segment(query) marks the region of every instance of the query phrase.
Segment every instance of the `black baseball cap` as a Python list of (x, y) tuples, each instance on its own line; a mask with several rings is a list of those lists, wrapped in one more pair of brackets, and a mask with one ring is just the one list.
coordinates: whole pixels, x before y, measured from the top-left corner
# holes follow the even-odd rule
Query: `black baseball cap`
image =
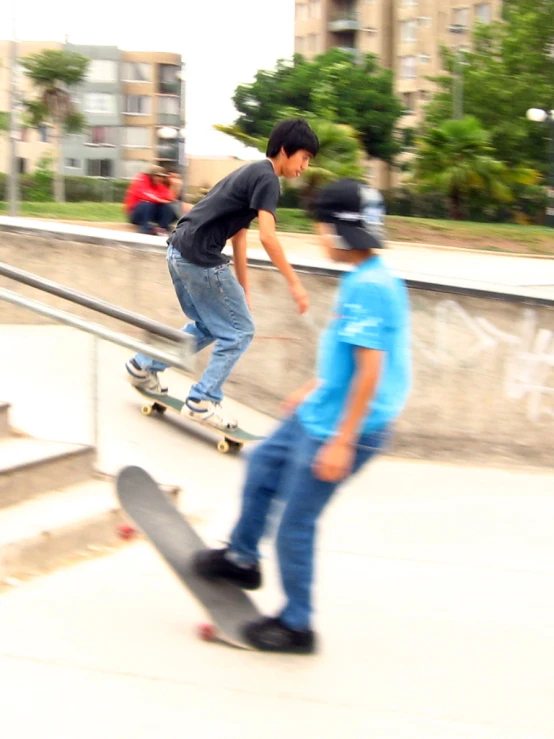
[(314, 206), (315, 215), (318, 222), (330, 224), (336, 233), (336, 248), (360, 250), (383, 248), (383, 231), (384, 209), (382, 196), (379, 191), (357, 180), (347, 178), (335, 182), (321, 190), (316, 198)]

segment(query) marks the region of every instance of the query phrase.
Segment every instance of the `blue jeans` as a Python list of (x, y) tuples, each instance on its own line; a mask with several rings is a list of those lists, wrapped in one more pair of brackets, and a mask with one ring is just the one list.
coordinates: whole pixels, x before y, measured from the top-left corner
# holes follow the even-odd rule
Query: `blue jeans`
[[(315, 477), (312, 471), (313, 462), (324, 441), (310, 437), (295, 415), (282, 423), (273, 434), (255, 448), (249, 457), (240, 518), (231, 535), (229, 546), (239, 562), (252, 564), (260, 559), (258, 545), (265, 531), (272, 504), (279, 499), (283, 502), (284, 508), (276, 539), (281, 581), (288, 601), (279, 617), (292, 629), (309, 629), (311, 619), (314, 546), (317, 520), (340, 483), (325, 482)], [(351, 474), (357, 472), (383, 445), (387, 437), (386, 430), (360, 437)]]
[(157, 203), (146, 201), (141, 201), (135, 206), (130, 214), (130, 222), (139, 227), (142, 233), (150, 233), (151, 229), (151, 223), (157, 224), (163, 229), (168, 230), (170, 226), (176, 219), (174, 211), (172, 207), (169, 203)]
[[(167, 254), (168, 267), (181, 308), (191, 321), (181, 329), (195, 338), (197, 352), (216, 341), (210, 361), (199, 382), (192, 386), (188, 397), (194, 400), (212, 400), (219, 403), (223, 399), (222, 386), (240, 357), (248, 347), (254, 335), (254, 324), (245, 297), (245, 293), (227, 264), (209, 268), (202, 267), (186, 262), (176, 248), (170, 245)], [(138, 353), (134, 358), (142, 369), (158, 372), (166, 369), (168, 365)]]

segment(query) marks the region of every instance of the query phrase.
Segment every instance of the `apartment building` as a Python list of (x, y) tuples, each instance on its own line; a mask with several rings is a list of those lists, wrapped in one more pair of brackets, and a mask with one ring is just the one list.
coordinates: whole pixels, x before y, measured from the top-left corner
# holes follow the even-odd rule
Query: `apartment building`
[[(395, 90), (404, 102), (406, 114), (401, 120), (401, 127), (414, 127), (421, 118), (424, 105), (432, 95), (434, 84), (427, 78), (439, 75), (442, 69), (441, 46), (463, 49), (469, 48), (471, 41), (471, 29), (477, 20), (487, 23), (500, 17), (502, 0), (295, 0), (295, 52), (311, 58), (333, 47), (339, 47), (354, 54), (375, 53), (383, 66), (393, 69), (395, 76)], [(386, 168), (375, 162), (370, 166), (378, 186), (385, 187), (390, 184)]]
[[(167, 166), (183, 165), (183, 152), (181, 130), (184, 124), (184, 87), (181, 55), (164, 52), (130, 52), (109, 46), (89, 46), (44, 42), (19, 42), (17, 46), (18, 59), (45, 49), (64, 49), (76, 52), (91, 59), (84, 83), (73, 91), (74, 102), (87, 118), (84, 132), (64, 136), (62, 156), (65, 174), (83, 175), (101, 177), (130, 178), (149, 165), (155, 163)], [(44, 125), (38, 130), (21, 127), (17, 150), (20, 173), (32, 172), (40, 158), (54, 152), (50, 127)], [(8, 110), (9, 42), (0, 42), (0, 110)], [(23, 98), (35, 95), (31, 83), (19, 67), (16, 75), (18, 91)], [(8, 171), (8, 149), (6, 136), (0, 136), (0, 171)]]

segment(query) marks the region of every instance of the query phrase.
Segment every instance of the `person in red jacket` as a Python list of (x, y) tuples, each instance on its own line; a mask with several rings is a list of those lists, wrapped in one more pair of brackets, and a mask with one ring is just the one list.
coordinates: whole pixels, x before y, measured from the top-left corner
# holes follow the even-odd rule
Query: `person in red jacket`
[(167, 174), (161, 166), (151, 166), (147, 172), (137, 175), (127, 190), (124, 201), (125, 210), (130, 222), (138, 227), (143, 234), (167, 234), (172, 223), (178, 220), (171, 204), (176, 198), (167, 185)]

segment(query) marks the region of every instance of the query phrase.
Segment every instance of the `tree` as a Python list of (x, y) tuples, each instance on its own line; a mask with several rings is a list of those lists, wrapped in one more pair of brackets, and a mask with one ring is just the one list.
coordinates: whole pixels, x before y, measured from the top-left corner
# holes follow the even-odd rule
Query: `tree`
[(25, 102), (31, 125), (38, 126), (49, 120), (53, 124), (57, 164), (54, 180), (55, 201), (61, 202), (65, 200), (61, 147), (63, 132), (76, 132), (82, 130), (84, 123), (84, 116), (76, 109), (71, 96), (71, 89), (79, 85), (84, 79), (89, 61), (88, 59), (74, 52), (55, 50), (46, 50), (20, 60), (26, 75), (31, 79), (40, 94), (36, 99)]
[[(362, 163), (364, 152), (359, 142), (357, 134), (351, 127), (309, 115), (305, 117), (318, 137), (320, 144), (320, 149), (314, 161), (302, 176), (301, 180), (306, 206), (310, 204), (315, 189), (327, 183), (344, 177), (361, 178), (364, 172)], [(267, 142), (267, 137), (249, 135), (244, 133), (236, 126), (227, 126), (217, 125), (216, 129), (237, 139), (248, 146), (252, 146), (265, 153)], [(298, 112), (293, 110), (283, 110), (280, 117), (285, 118), (298, 116)]]
[(236, 130), (252, 136), (267, 137), (276, 121), (281, 117), (283, 109), (287, 108), (349, 126), (360, 133), (360, 140), (367, 154), (391, 163), (401, 149), (394, 136), (394, 131), (404, 107), (393, 91), (393, 76), (390, 70), (379, 67), (374, 55), (366, 55), (358, 61), (350, 53), (334, 48), (310, 61), (296, 54), (291, 62), (279, 61), (274, 71), (258, 71), (254, 83), (238, 86), (232, 99), (239, 115), (235, 123)]
[[(478, 24), (473, 32), (473, 50), (464, 54), (463, 75), (463, 98), (464, 112), (477, 118), (491, 134), (491, 143), (497, 158), (510, 165), (527, 165), (544, 173), (547, 169), (547, 133), (545, 128), (525, 120), (527, 108), (537, 107), (549, 110), (554, 108), (554, 0), (504, 0), (503, 9), (504, 21), (488, 25)], [(454, 58), (452, 52), (443, 50), (447, 73), (437, 79), (441, 89), (427, 108), (424, 127), (436, 127), (452, 116), (452, 77), (454, 73)]]
[(518, 184), (534, 184), (538, 176), (536, 172), (522, 167), (509, 168), (506, 164), (494, 158), (489, 134), (473, 116), (466, 116), (460, 120), (448, 120), (438, 127), (428, 129), (417, 142), (416, 153), (413, 165), (413, 179), (416, 189), (440, 191), (448, 196), (451, 206), (451, 217), (460, 220), (463, 216), (463, 206), (472, 197), (487, 198), (495, 202), (507, 203), (513, 200), (511, 185)]

